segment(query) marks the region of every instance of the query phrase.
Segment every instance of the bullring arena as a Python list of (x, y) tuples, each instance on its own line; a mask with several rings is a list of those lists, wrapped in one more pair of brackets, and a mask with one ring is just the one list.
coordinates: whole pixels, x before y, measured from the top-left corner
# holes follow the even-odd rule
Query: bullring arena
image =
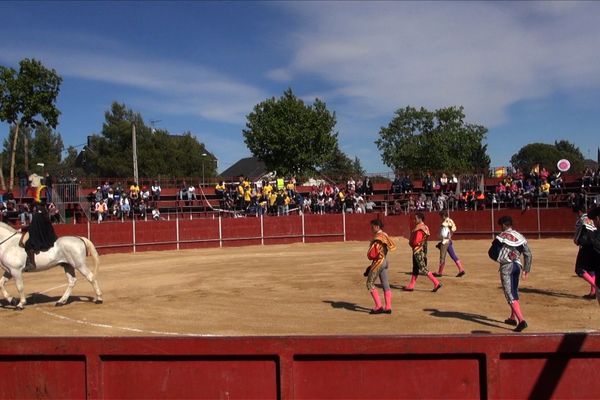
[[(54, 305), (66, 287), (61, 269), (25, 275), (28, 304), (22, 312), (4, 302), (1, 311), (3, 339), (0, 343), (0, 371), (21, 377), (7, 381), (0, 389), (1, 398), (494, 398), (593, 398), (595, 394), (579, 382), (595, 379), (600, 351), (598, 302), (584, 299), (590, 287), (573, 273), (576, 249), (571, 240), (573, 214), (567, 209), (505, 211), (514, 214), (515, 226), (528, 236), (534, 259), (531, 275), (521, 283), (521, 304), (530, 328), (519, 334), (503, 322), (510, 312), (501, 289), (496, 264), (486, 256), (493, 232), (494, 211), (458, 212), (451, 215), (462, 229), (454, 244), (468, 274), (457, 279), (454, 265), (446, 265), (442, 289), (432, 294), (430, 281), (421, 276), (413, 293), (400, 290), (410, 279), (411, 263), (407, 238), (410, 216), (343, 215), (207, 219), (95, 224), (57, 225), (57, 233), (90, 236), (102, 254), (99, 275), (105, 304), (92, 304), (93, 289), (81, 276), (68, 305), (59, 308)], [(389, 254), (393, 300), (393, 314), (369, 315), (372, 301), (365, 287), (366, 250), (370, 236), (369, 220), (377, 216), (385, 220), (385, 229), (398, 242), (399, 250)], [(430, 268), (435, 271), (438, 253), (430, 240)], [(427, 222), (434, 228), (440, 222), (436, 214), (429, 213)]]
[[(29, 302), (24, 312), (13, 312), (9, 306), (3, 307), (3, 336), (127, 336), (131, 335), (206, 336), (307, 335), (358, 335), (512, 333), (512, 327), (503, 323), (509, 311), (501, 289), (496, 264), (487, 257), (490, 240), (456, 240), (456, 247), (468, 273), (463, 278), (455, 278), (456, 268), (448, 264), (440, 291), (431, 294), (431, 282), (420, 276), (415, 292), (403, 292), (400, 287), (408, 283), (412, 266), (407, 239), (397, 238), (399, 250), (389, 255), (393, 302), (393, 315), (368, 315), (372, 301), (366, 289), (362, 273), (367, 263), (365, 254), (368, 243), (363, 241), (237, 247), (102, 255), (99, 276), (105, 303), (97, 306), (91, 302), (93, 290), (81, 276), (68, 306), (57, 308), (53, 306), (65, 289), (63, 272), (60, 268), (24, 276)], [(600, 325), (600, 309), (595, 301), (582, 299), (590, 287), (575, 275), (573, 265), (577, 250), (569, 239), (533, 239), (530, 243), (534, 258), (532, 273), (521, 285), (523, 310), (530, 326), (526, 332), (594, 332)], [(431, 245), (430, 265), (435, 265), (437, 253)], [(9, 285), (12, 294), (17, 290)]]

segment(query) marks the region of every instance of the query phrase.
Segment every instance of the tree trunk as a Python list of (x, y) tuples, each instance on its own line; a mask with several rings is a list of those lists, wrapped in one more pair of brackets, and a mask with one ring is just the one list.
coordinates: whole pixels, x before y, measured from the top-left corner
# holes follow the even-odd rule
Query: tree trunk
[(13, 140), (13, 145), (11, 155), (10, 175), (9, 178), (9, 190), (13, 191), (14, 182), (14, 178), (15, 160), (17, 144), (19, 131), (19, 125), (17, 122), (15, 125), (15, 134)]
[(24, 143), (24, 170), (28, 171), (29, 169), (29, 157), (28, 155), (29, 151), (28, 146), (29, 148), (29, 139), (27, 133), (27, 129), (24, 134), (24, 139), (23, 137)]
[(3, 171), (3, 157), (1, 153), (0, 154), (0, 187), (2, 191), (6, 191), (6, 187), (5, 182)]

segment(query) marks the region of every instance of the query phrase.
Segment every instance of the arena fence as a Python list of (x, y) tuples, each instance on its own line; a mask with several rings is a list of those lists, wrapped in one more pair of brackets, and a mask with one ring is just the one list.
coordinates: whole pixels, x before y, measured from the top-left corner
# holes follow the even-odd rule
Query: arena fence
[[(368, 224), (374, 217), (384, 221), (386, 233), (396, 236), (410, 237), (412, 215), (386, 215), (379, 213), (366, 214), (295, 215), (274, 217), (225, 218), (216, 216), (212, 218), (180, 219), (165, 221), (151, 221), (129, 220), (117, 222), (54, 225), (58, 234), (84, 236), (90, 239), (102, 253), (129, 252), (251, 245), (327, 242), (332, 241), (368, 241), (373, 237)], [(473, 211), (457, 211), (450, 214), (459, 227), (455, 239), (476, 238), (492, 238), (499, 228), (496, 223), (499, 215), (511, 215), (517, 229), (531, 239), (556, 236), (565, 237), (572, 235), (574, 229), (575, 215), (566, 208), (546, 209), (535, 208), (523, 211), (514, 209)], [(431, 212), (426, 214), (426, 221), (435, 236), (430, 240), (436, 240), (436, 232), (440, 222), (439, 214)]]
[(164, 337), (42, 338), (4, 338), (0, 343), (0, 370), (5, 379), (0, 387), (0, 398), (125, 399), (171, 398), (268, 399), (314, 399), (483, 398), (500, 399), (597, 398), (594, 384), (600, 364), (600, 334), (490, 335), (481, 333), (469, 335), (308, 337), (260, 337), (168, 338)]

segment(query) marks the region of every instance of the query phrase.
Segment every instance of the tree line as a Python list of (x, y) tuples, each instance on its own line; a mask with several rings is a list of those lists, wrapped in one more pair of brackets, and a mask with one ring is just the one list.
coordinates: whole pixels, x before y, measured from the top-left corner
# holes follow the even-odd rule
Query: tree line
[[(216, 175), (216, 157), (190, 132), (174, 135), (163, 129), (154, 129), (146, 124), (142, 115), (115, 101), (105, 113), (105, 120), (100, 133), (88, 135), (80, 150), (72, 145), (65, 149), (61, 135), (56, 129), (61, 112), (56, 105), (62, 79), (56, 71), (33, 59), (24, 59), (19, 64), (19, 70), (0, 65), (0, 120), (9, 124), (10, 129), (0, 154), (0, 185), (5, 189), (4, 172), (9, 172), (8, 187), (13, 187), (15, 171), (30, 169), (40, 163), (52, 173), (75, 169), (77, 174), (98, 177), (127, 177), (132, 175), (132, 131), (135, 127), (140, 178), (198, 176), (201, 167), (208, 178)], [(311, 105), (298, 98), (289, 87), (280, 98), (272, 97), (261, 102), (246, 116), (246, 127), (242, 131), (243, 139), (253, 156), (264, 162), (268, 169), (282, 175), (305, 177), (317, 174), (336, 179), (365, 174), (358, 157), (350, 157), (341, 150), (336, 129), (336, 115), (318, 97)], [(426, 171), (459, 173), (486, 172), (491, 166), (485, 142), (488, 129), (482, 125), (467, 122), (463, 106), (451, 106), (432, 111), (407, 106), (397, 110), (388, 125), (380, 128), (379, 137), (375, 142), (384, 163), (393, 170), (415, 174)], [(513, 167), (527, 170), (538, 163), (552, 169), (560, 158), (568, 158), (576, 171), (583, 169), (583, 155), (575, 145), (563, 140), (553, 144), (535, 143), (525, 146), (510, 159)]]

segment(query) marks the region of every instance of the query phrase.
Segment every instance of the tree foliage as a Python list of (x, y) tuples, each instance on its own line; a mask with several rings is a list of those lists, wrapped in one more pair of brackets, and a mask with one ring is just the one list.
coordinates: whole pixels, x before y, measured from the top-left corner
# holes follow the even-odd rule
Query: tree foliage
[[(19, 64), (19, 71), (9, 67), (0, 66), (0, 120), (15, 126), (15, 131), (11, 153), (10, 176), (9, 187), (13, 185), (16, 151), (20, 128), (34, 128), (44, 125), (56, 128), (60, 112), (55, 105), (62, 79), (55, 70), (44, 67), (41, 62), (34, 59), (22, 59)], [(24, 160), (25, 168), (28, 168), (28, 150)]]
[(335, 180), (342, 179), (346, 179), (350, 177), (358, 178), (364, 175), (365, 171), (362, 166), (357, 156), (353, 160), (346, 155), (337, 145), (331, 157), (323, 166), (320, 171), (321, 174), (327, 177)]
[(293, 94), (292, 90), (288, 89), (284, 92), (283, 96), (277, 99), (273, 97), (258, 104), (254, 107), (254, 111), (247, 116), (246, 128), (243, 132), (245, 143), (253, 155), (265, 163), (268, 169), (276, 171), (280, 174), (296, 174), (303, 175), (317, 170), (331, 160), (337, 147), (337, 133), (333, 132), (336, 122), (335, 113), (330, 112), (322, 100), (316, 99), (312, 105), (307, 105)]
[(387, 127), (381, 127), (379, 134), (379, 139), (375, 142), (381, 153), (383, 162), (388, 166), (398, 171), (416, 172), (428, 170), (442, 172), (485, 172), (489, 167), (490, 159), (487, 153), (487, 145), (482, 143), (486, 136), (487, 128), (481, 125), (465, 123), (465, 116), (463, 107), (449, 107), (436, 110), (432, 112), (422, 107), (418, 109), (408, 106), (406, 108), (397, 110), (394, 117)]
[(519, 169), (523, 171), (529, 171), (537, 164), (550, 170), (556, 170), (557, 162), (561, 159), (568, 159), (571, 164), (571, 171), (579, 172), (583, 171), (584, 165), (584, 158), (579, 148), (565, 140), (557, 141), (553, 144), (541, 143), (532, 143), (523, 147), (515, 154), (511, 158), (510, 162), (515, 169)]
[(133, 161), (132, 128), (135, 124), (139, 177), (144, 178), (152, 178), (160, 176), (176, 177), (195, 176), (201, 176), (203, 168), (205, 177), (211, 177), (216, 175), (216, 158), (206, 150), (205, 146), (201, 143), (189, 132), (179, 135), (171, 135), (165, 130), (155, 130), (146, 125), (141, 115), (129, 109), (123, 104), (113, 103), (110, 111), (105, 112), (105, 121), (100, 135), (93, 135), (88, 138), (88, 144), (84, 149), (84, 154), (80, 161), (85, 173), (91, 176), (110, 177), (133, 177)]
[[(46, 169), (52, 171), (62, 168), (61, 161), (61, 157), (64, 147), (61, 135), (46, 125), (40, 125), (33, 129), (29, 127), (24, 127), (20, 129), (20, 136), (26, 139), (30, 144), (28, 147), (28, 155), (31, 165), (35, 165), (38, 163), (43, 163)], [(10, 130), (10, 134), (3, 142), (3, 149), (2, 153), (4, 162), (8, 164), (15, 133), (16, 135), (16, 126), (13, 125)], [(26, 170), (24, 155), (25, 151), (24, 146), (25, 140), (18, 141), (15, 157), (15, 164), (16, 170)], [(9, 165), (2, 165), (3, 169)]]

